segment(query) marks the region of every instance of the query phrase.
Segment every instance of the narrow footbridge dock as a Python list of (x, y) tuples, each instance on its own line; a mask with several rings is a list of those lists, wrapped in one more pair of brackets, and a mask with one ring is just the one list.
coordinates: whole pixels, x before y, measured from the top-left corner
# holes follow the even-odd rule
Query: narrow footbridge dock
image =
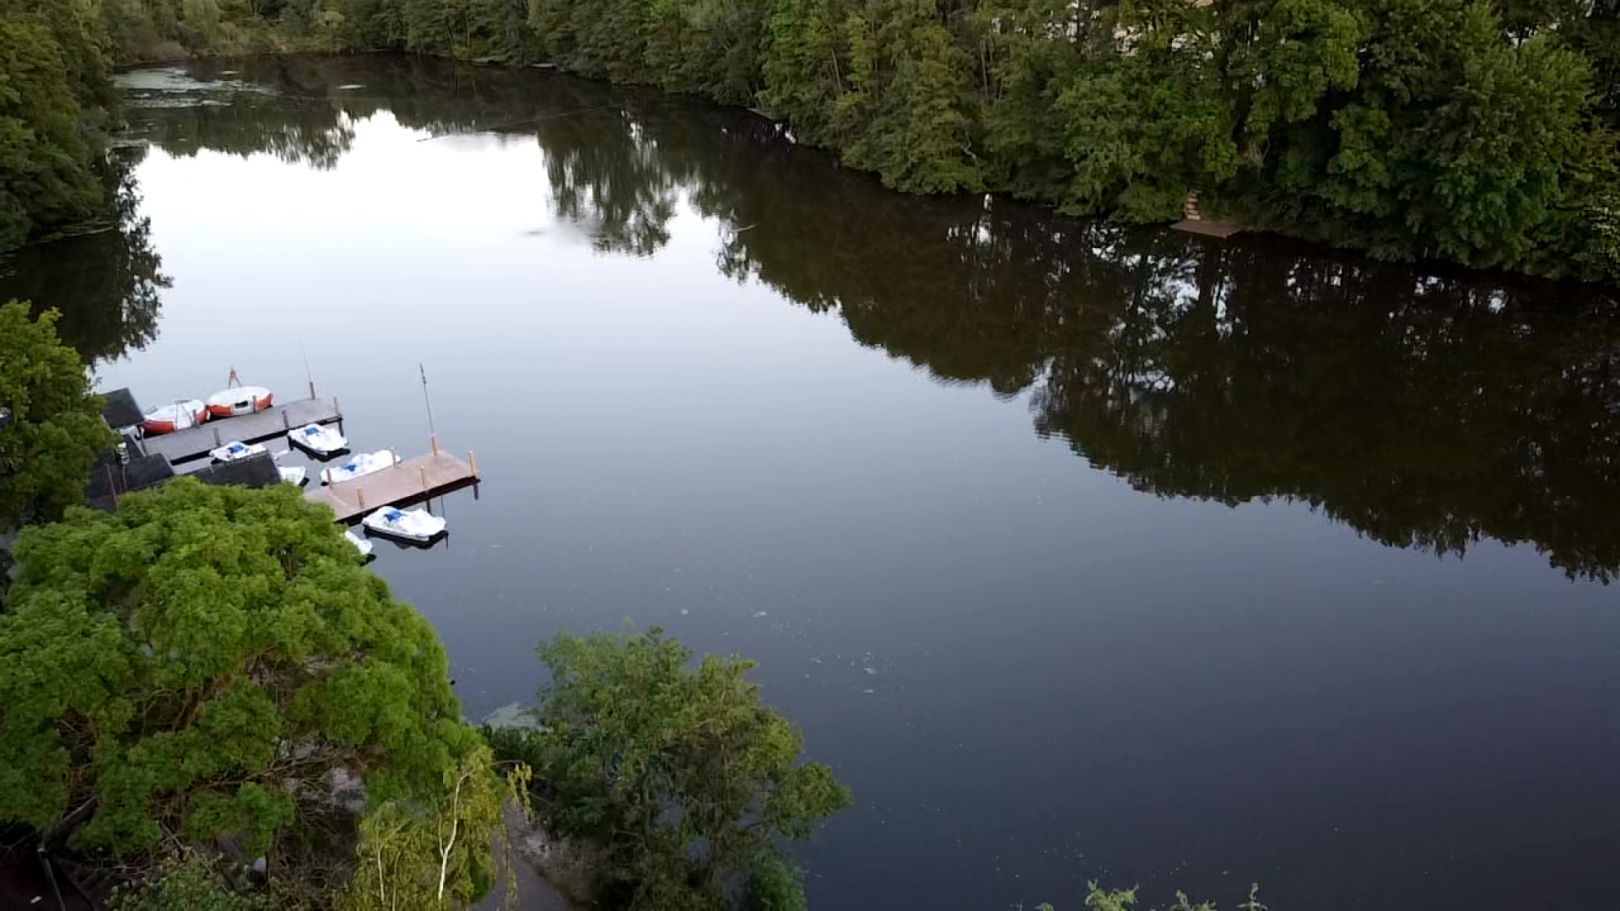
[(475, 455), (469, 452), (467, 462), (440, 451), (435, 443), (431, 453), (406, 460), (397, 460), (393, 466), (347, 481), (311, 490), (304, 495), (308, 501), (330, 506), (338, 522), (350, 522), (385, 506), (396, 506), (424, 499), (475, 483), (478, 479)]
[(290, 430), (312, 423), (325, 424), (342, 420), (342, 414), (336, 399), (328, 400), (309, 398), (273, 406), (255, 414), (212, 420), (195, 427), (143, 439), (140, 444), (144, 455), (165, 455), (173, 464), (205, 456), (212, 450), (233, 441), (251, 444), (286, 434)]

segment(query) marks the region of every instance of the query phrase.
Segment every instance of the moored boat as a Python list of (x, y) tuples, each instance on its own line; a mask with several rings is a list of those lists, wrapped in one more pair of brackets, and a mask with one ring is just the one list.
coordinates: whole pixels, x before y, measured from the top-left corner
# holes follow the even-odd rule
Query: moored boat
[(343, 537), (352, 545), (353, 545), (363, 558), (370, 558), (373, 553), (374, 546), (372, 542), (357, 534), (352, 530), (346, 530)]
[(183, 400), (161, 407), (145, 414), (142, 424), (143, 431), (150, 435), (160, 435), (194, 427), (208, 420), (209, 413), (205, 404), (199, 400)]
[(367, 516), (361, 523), (367, 532), (417, 543), (429, 542), (445, 532), (447, 521), (420, 508), (404, 510), (393, 507), (384, 507)]
[(210, 456), (217, 462), (232, 462), (266, 452), (266, 448), (261, 444), (245, 444), (239, 441), (232, 441), (210, 451)]
[(375, 452), (358, 454), (336, 467), (322, 470), (320, 474), (322, 484), (332, 484), (352, 480), (392, 466), (397, 462), (396, 454), (389, 449)]
[(207, 398), (206, 406), (211, 417), (222, 418), (251, 414), (268, 409), (272, 404), (272, 393), (267, 388), (259, 386), (232, 386)]
[(281, 482), (300, 486), (306, 484), (308, 479), (306, 469), (300, 465), (293, 467), (277, 467)]
[(319, 424), (312, 423), (289, 432), (287, 436), (289, 443), (319, 457), (327, 457), (345, 450), (349, 444), (346, 438), (334, 428)]

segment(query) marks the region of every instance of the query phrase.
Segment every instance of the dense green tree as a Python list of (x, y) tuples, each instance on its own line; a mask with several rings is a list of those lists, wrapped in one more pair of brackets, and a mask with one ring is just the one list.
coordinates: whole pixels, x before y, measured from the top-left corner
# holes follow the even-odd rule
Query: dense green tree
[(114, 436), (100, 416), (101, 399), (91, 394), (89, 378), (77, 352), (60, 341), (56, 331), (57, 311), (47, 311), (32, 319), (29, 304), (14, 301), (0, 305), (0, 406), (11, 410), (12, 425), (0, 429), (0, 531), (25, 523), (55, 519), (69, 506), (82, 501), (82, 492), (97, 455), (113, 443)]
[[(1175, 219), (1194, 192), (1206, 213), (1396, 258), (1431, 257), (1589, 279), (1620, 278), (1620, 141), (1620, 10), (1612, 0), (1505, 0), (1220, 0), (454, 0), (105, 0), (91, 8), (66, 0), (2, 0), (0, 18), (46, 28), (14, 39), (47, 64), (55, 43), (63, 79), (46, 87), (60, 96), (64, 87), (87, 113), (105, 103), (109, 41), (121, 61), (259, 49), (399, 49), (490, 62), (549, 61), (580, 73), (754, 106), (784, 120), (796, 141), (833, 148), (852, 166), (876, 172), (888, 186), (924, 193), (999, 190), (1078, 212), (1137, 222)], [(52, 104), (25, 113), (0, 110), (0, 156), (22, 190), (0, 193), (0, 241), (14, 245), (41, 230), (91, 216), (97, 204), (72, 108)]]
[(942, 21), (939, 0), (868, 0), (865, 9), (851, 14), (844, 24), (850, 51), (848, 89), (835, 101), (835, 115), (846, 123), (840, 131), (855, 137), (847, 143), (844, 160), (857, 167), (878, 172), (887, 184), (907, 191), (932, 193), (982, 189), (983, 181), (972, 147), (975, 133), (972, 60)]
[(110, 901), (111, 911), (272, 911), (274, 903), (269, 895), (237, 895), (202, 856), (193, 853), (172, 859), (146, 880), (126, 885), (115, 892)]
[[(510, 862), (504, 814), (509, 805), (527, 811), (528, 769), (520, 765), (505, 776), (495, 769), (490, 748), (481, 746), (444, 771), (443, 800), (433, 805), (394, 798), (371, 812), (361, 823), (353, 877), (338, 897), (337, 906), (344, 911), (397, 911), (401, 909), (468, 908), (487, 892), (496, 879), (508, 872)], [(508, 874), (508, 907), (516, 906), (516, 880)]]
[(79, 132), (81, 88), (71, 80), (64, 52), (48, 23), (35, 18), (0, 16), (0, 252), (18, 246), (35, 234), (95, 217), (102, 199), (101, 187), (93, 171), (91, 150)]
[(853, 138), (838, 131), (834, 115), (838, 100), (847, 90), (849, 65), (845, 23), (852, 0), (767, 0), (767, 15), (763, 51), (761, 100), (772, 113), (788, 120), (796, 136), (810, 144), (839, 146)]
[(1502, 265), (1525, 261), (1533, 237), (1563, 199), (1562, 179), (1577, 158), (1589, 73), (1581, 58), (1539, 37), (1515, 46), (1502, 41), (1495, 17), (1485, 5), (1460, 0), (1432, 3), (1415, 0), (1376, 0), (1368, 20), (1376, 25), (1363, 51), (1365, 60), (1354, 89), (1326, 118), (1327, 132), (1296, 136), (1273, 154), (1271, 211), (1287, 223), (1317, 224), (1312, 233), (1334, 240), (1350, 240), (1388, 254), (1411, 253), (1448, 258), (1475, 265)]
[(326, 510), (307, 504), (295, 490), (210, 487), (183, 478), (158, 490), (127, 496), (114, 514), (73, 509), (62, 523), (25, 530), (15, 552), (21, 569), (0, 624), (0, 820), (29, 825), (48, 848), (114, 853), (127, 861), (185, 844), (207, 845), (221, 835), (238, 838), (247, 858), (268, 851), (276, 869), (292, 871), (330, 857), (330, 848), (312, 842), (323, 818), (343, 829), (336, 774), (364, 782), (364, 798), (373, 808), (394, 801), (434, 808), (447, 796), (447, 776), (480, 744), (476, 732), (463, 725), (448, 683), (446, 657), (431, 629), (412, 609), (391, 599), (385, 583), (364, 569)]
[(988, 155), (989, 182), (1021, 197), (1052, 203), (1062, 198), (1071, 168), (1063, 152), (1063, 120), (1056, 101), (1077, 73), (1082, 60), (1080, 46), (1056, 24), (1068, 20), (1069, 0), (989, 0), (979, 5), (979, 55), (984, 85), (982, 91), (983, 146)]
[(823, 765), (798, 762), (802, 736), (785, 718), (761, 704), (757, 686), (743, 679), (752, 662), (708, 657), (694, 668), (690, 652), (655, 629), (643, 635), (556, 636), (538, 649), (552, 672), (552, 683), (541, 690), (537, 731), (494, 733), (496, 752), (530, 763), (543, 784), (541, 810), (561, 833), (601, 847), (609, 903), (645, 909), (728, 908), (728, 889), (738, 877), (749, 877), (753, 894), (773, 907), (803, 907), (797, 877), (778, 852), (775, 838), (805, 838), (818, 820), (849, 804), (850, 794)]
[(1127, 222), (1166, 221), (1178, 216), (1188, 193), (1231, 177), (1237, 165), (1228, 112), (1218, 102), (1218, 90), (1204, 63), (1208, 48), (1199, 31), (1175, 27), (1189, 18), (1204, 19), (1203, 11), (1176, 0), (1162, 0), (1170, 12), (1139, 9), (1121, 20), (1128, 27), (1139, 27), (1140, 49), (1119, 59), (1086, 64), (1056, 99), (1055, 108), (1063, 119), (1062, 149), (1071, 171), (1059, 203), (1066, 212), (1106, 214), (1117, 211)]

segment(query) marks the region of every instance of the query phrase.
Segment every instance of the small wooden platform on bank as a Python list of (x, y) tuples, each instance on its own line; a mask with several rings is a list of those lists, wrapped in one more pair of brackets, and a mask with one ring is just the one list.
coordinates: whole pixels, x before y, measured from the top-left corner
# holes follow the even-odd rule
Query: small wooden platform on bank
[(305, 494), (307, 500), (331, 507), (338, 522), (352, 521), (385, 506), (396, 506), (423, 499), (477, 482), (476, 458), (471, 452), (465, 461), (438, 450), (436, 444), (432, 453), (397, 462), (394, 466), (351, 480), (311, 490)]
[(1199, 219), (1186, 219), (1171, 225), (1172, 229), (1189, 233), (1212, 237), (1219, 239), (1225, 239), (1244, 230), (1243, 226), (1232, 222), (1219, 220), (1211, 221)]
[(140, 444), (143, 454), (162, 455), (176, 463), (205, 456), (212, 450), (232, 441), (238, 441), (251, 444), (283, 435), (293, 429), (312, 423), (326, 424), (341, 420), (342, 415), (336, 399), (326, 400), (310, 398), (277, 405), (255, 414), (212, 420), (196, 427), (143, 439)]

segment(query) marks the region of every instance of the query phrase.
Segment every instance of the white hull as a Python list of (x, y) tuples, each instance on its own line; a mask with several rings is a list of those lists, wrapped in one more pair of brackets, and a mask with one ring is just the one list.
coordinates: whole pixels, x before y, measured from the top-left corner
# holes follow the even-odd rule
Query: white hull
[(429, 542), (445, 532), (447, 527), (446, 521), (421, 509), (402, 510), (392, 507), (383, 507), (362, 520), (363, 527), (370, 533), (417, 543)]
[(146, 433), (156, 435), (192, 428), (208, 420), (209, 415), (205, 404), (199, 400), (189, 400), (164, 406), (144, 415), (143, 428)]
[(210, 454), (214, 461), (221, 462), (230, 462), (248, 458), (267, 451), (263, 444), (244, 444), (238, 441), (232, 441), (218, 448), (211, 450)]
[(322, 470), (321, 479), (323, 484), (333, 484), (353, 480), (393, 466), (398, 460), (391, 450), (383, 450), (372, 453), (362, 453), (353, 457), (337, 467)]
[(287, 433), (289, 443), (319, 457), (327, 457), (347, 449), (349, 443), (344, 436), (335, 429), (320, 424), (309, 424)]
[(282, 468), (278, 467), (278, 472), (282, 482), (299, 486), (306, 484), (308, 479), (306, 469), (302, 467), (298, 467)]
[(251, 414), (267, 409), (272, 404), (272, 394), (267, 388), (256, 386), (239, 386), (224, 390), (209, 397), (206, 402), (207, 410), (212, 417), (223, 418)]
[(344, 538), (361, 554), (363, 558), (369, 558), (373, 553), (374, 547), (373, 543), (357, 534), (351, 530), (344, 531)]

